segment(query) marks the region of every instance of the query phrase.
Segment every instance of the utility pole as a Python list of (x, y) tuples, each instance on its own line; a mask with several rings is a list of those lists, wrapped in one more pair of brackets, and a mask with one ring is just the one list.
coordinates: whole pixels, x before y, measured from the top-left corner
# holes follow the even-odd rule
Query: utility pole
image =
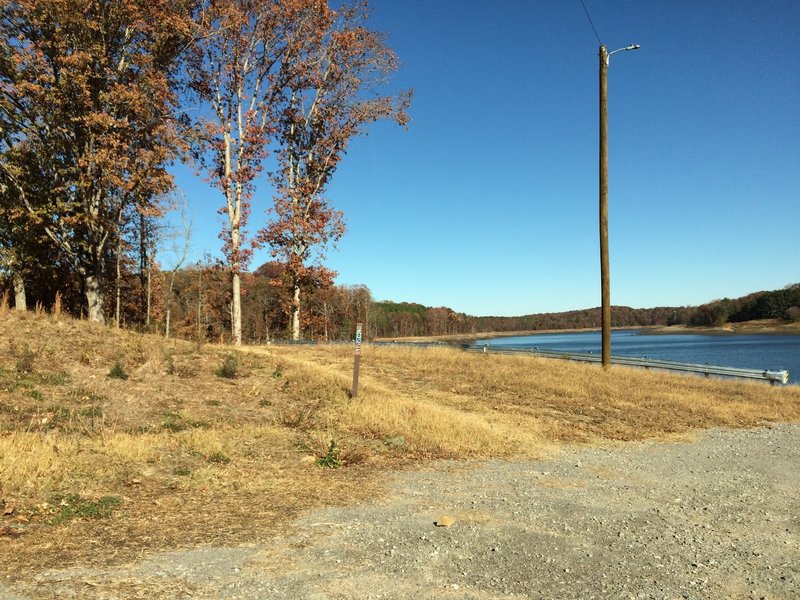
[(601, 328), (602, 366), (605, 370), (610, 366), (611, 350), (610, 330), (611, 324), (609, 260), (608, 235), (608, 190), (607, 139), (607, 79), (608, 57), (607, 49), (604, 45), (600, 45), (599, 50), (599, 197), (599, 223), (601, 278)]
[(599, 222), (600, 244), (601, 278), (601, 330), (602, 364), (604, 369), (610, 368), (611, 360), (611, 325), (610, 280), (608, 226), (608, 168), (607, 161), (608, 157), (607, 140), (607, 71), (611, 55), (617, 52), (640, 49), (639, 45), (632, 44), (609, 53), (602, 43), (599, 48)]

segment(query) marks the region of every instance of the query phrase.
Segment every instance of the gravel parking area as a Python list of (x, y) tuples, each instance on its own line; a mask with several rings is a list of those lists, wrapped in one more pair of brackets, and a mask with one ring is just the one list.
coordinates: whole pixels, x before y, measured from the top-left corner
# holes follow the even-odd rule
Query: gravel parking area
[(131, 598), (142, 597), (256, 599), (267, 598), (329, 599), (494, 598), (631, 598), (635, 599), (800, 598), (800, 425), (775, 425), (749, 430), (710, 430), (690, 442), (652, 442), (566, 450), (547, 460), (518, 462), (438, 463), (429, 469), (392, 476), (387, 495), (372, 503), (316, 511), (297, 521), (294, 535), (277, 539), (268, 546), (198, 549), (155, 555), (143, 562), (107, 570), (81, 568), (36, 574), (0, 590), (2, 598)]

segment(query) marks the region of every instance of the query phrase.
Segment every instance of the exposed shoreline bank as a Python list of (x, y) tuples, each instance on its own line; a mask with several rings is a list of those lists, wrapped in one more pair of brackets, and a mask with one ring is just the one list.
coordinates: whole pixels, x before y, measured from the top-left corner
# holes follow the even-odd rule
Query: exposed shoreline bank
[(646, 328), (649, 334), (691, 334), (716, 335), (800, 335), (800, 323), (787, 323), (775, 320), (760, 320), (737, 323), (730, 323), (717, 327), (701, 327), (682, 325), (665, 326)]

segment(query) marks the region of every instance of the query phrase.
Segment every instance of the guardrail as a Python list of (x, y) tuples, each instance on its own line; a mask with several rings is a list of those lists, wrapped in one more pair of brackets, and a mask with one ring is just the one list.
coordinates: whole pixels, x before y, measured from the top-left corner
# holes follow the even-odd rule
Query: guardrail
[[(619, 356), (612, 356), (610, 361), (614, 364), (644, 368), (701, 374), (707, 377), (711, 376), (729, 378), (739, 378), (760, 380), (768, 382), (773, 385), (787, 385), (789, 378), (788, 370), (764, 370), (717, 366), (702, 364), (685, 363), (654, 359)], [(479, 346), (467, 344), (461, 347), (465, 350), (475, 352), (486, 352), (502, 354), (530, 354), (536, 356), (584, 362), (601, 363), (601, 356), (597, 354), (559, 351), (527, 347), (505, 346)]]

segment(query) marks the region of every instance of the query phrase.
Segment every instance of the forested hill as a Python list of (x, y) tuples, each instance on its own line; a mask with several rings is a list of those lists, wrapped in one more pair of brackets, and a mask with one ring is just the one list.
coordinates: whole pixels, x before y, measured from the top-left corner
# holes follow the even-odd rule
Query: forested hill
[[(601, 320), (600, 308), (596, 308), (556, 313), (543, 313), (512, 317), (489, 316), (479, 317), (458, 313), (446, 307), (433, 308), (414, 303), (376, 302), (372, 308), (376, 337), (398, 337), (521, 331), (559, 329), (600, 328)], [(663, 307), (648, 309), (636, 309), (615, 305), (612, 309), (613, 326), (630, 326), (667, 325), (687, 323), (695, 309), (684, 307)]]
[[(485, 316), (479, 317), (458, 313), (447, 307), (428, 307), (414, 303), (374, 302), (372, 307), (373, 331), (376, 337), (398, 337), (559, 329), (597, 328), (601, 326), (600, 308), (595, 308), (557, 313), (543, 313), (512, 317)], [(697, 307), (663, 307), (638, 309), (622, 306), (612, 306), (612, 327), (667, 326), (680, 324), (698, 326), (719, 326), (730, 323), (761, 319), (776, 319), (786, 321), (800, 321), (800, 282), (779, 290), (756, 292), (740, 298), (716, 300)]]

